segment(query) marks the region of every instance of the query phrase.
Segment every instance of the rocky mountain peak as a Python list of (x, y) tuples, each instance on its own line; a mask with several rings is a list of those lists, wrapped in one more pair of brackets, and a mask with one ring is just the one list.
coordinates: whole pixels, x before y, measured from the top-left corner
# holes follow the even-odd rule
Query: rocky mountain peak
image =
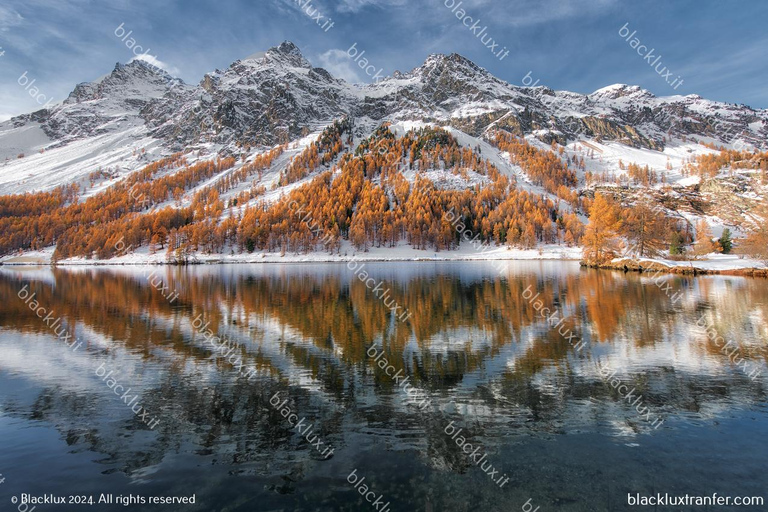
[(449, 55), (441, 54), (433, 54), (429, 55), (423, 64), (411, 71), (411, 75), (430, 80), (434, 80), (447, 73), (452, 74), (457, 77), (462, 77), (468, 79), (476, 78), (479, 76), (490, 76), (490, 74), (470, 60), (459, 54), (453, 53)]
[(142, 60), (136, 59), (125, 64), (117, 63), (112, 72), (92, 82), (86, 82), (77, 85), (65, 101), (66, 104), (79, 103), (92, 100), (103, 99), (123, 100), (129, 98), (141, 99), (145, 101), (163, 96), (169, 89), (185, 84), (182, 80), (174, 77), (162, 69)]
[[(270, 145), (299, 137), (306, 129), (326, 125), (344, 114), (375, 121), (406, 120), (443, 123), (478, 137), (492, 125), (519, 135), (535, 134), (547, 141), (555, 135), (561, 143), (580, 137), (597, 137), (638, 147), (661, 148), (670, 136), (698, 135), (725, 142), (738, 138), (754, 143), (768, 136), (768, 112), (714, 102), (691, 96), (658, 97), (637, 86), (615, 84), (586, 95), (537, 87), (521, 87), (505, 82), (460, 54), (431, 54), (423, 64), (406, 73), (396, 72), (382, 80), (362, 87), (348, 84), (320, 68), (313, 68), (295, 44), (287, 40), (276, 46), (232, 63), (228, 68), (207, 73), (197, 87), (188, 86), (153, 65), (139, 60), (115, 66), (111, 73), (98, 80), (78, 85), (64, 104), (53, 108), (57, 118), (46, 122), (43, 128), (53, 139), (60, 139), (77, 127), (77, 134), (92, 135), (120, 126), (115, 120), (145, 124), (149, 135), (163, 140), (174, 152), (202, 143), (246, 145)], [(45, 122), (47, 113), (34, 118)], [(16, 123), (33, 120), (28, 115)]]
[(312, 67), (310, 63), (303, 55), (299, 48), (293, 43), (289, 41), (284, 41), (278, 46), (270, 48), (265, 55), (268, 59), (271, 59), (286, 63), (296, 67), (306, 68), (310, 68)]
[(597, 90), (588, 96), (592, 99), (610, 99), (614, 100), (626, 97), (633, 99), (652, 99), (656, 97), (654, 94), (647, 90), (635, 85), (619, 84), (614, 84)]

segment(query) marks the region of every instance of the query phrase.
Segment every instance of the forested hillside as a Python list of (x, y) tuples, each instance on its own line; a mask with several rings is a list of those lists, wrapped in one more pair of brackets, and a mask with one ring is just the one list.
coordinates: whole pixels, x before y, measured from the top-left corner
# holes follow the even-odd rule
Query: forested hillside
[[(100, 82), (78, 85), (67, 100), (53, 108), (0, 123), (0, 148), (6, 156), (0, 173), (0, 256), (5, 262), (32, 252), (34, 261), (95, 260), (184, 262), (253, 255), (323, 253), (345, 259), (359, 253), (408, 249), (411, 258), (453, 251), (483, 253), (490, 247), (522, 251), (538, 250), (542, 255), (575, 254), (582, 248), (585, 262), (600, 265), (619, 257), (685, 259), (732, 253), (767, 260), (768, 153), (763, 152), (768, 135), (768, 112), (714, 102), (695, 96), (659, 98), (634, 86), (615, 85), (588, 95), (509, 85), (459, 55), (432, 55), (418, 68), (369, 86), (352, 86), (311, 65), (289, 42), (205, 76), (197, 88), (169, 79), (167, 74), (141, 61), (119, 66)], [(148, 91), (145, 100), (135, 98), (140, 90)]]

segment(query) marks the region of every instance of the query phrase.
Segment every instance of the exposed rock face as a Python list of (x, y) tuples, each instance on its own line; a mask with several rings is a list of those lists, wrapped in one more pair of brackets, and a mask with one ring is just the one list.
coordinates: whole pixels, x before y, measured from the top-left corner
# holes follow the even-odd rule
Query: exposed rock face
[[(730, 142), (737, 137), (754, 144), (763, 142), (768, 134), (766, 112), (707, 101), (695, 96), (660, 98), (636, 86), (616, 85), (585, 95), (539, 87), (529, 88), (510, 85), (458, 54), (429, 56), (423, 65), (405, 73), (397, 72), (375, 84), (355, 86), (335, 78), (324, 69), (312, 67), (295, 45), (286, 41), (279, 46), (234, 63), (226, 70), (207, 74), (196, 88), (152, 102), (143, 114), (154, 135), (168, 141), (176, 150), (198, 142), (212, 141), (224, 144), (268, 145), (297, 138), (303, 128), (326, 124), (344, 115), (369, 118), (375, 121), (394, 120), (415, 120), (444, 123), (478, 137), (492, 125), (520, 136), (533, 133), (544, 142), (557, 141), (563, 143), (581, 136), (616, 141), (633, 147), (662, 150), (667, 138), (696, 135), (710, 137), (721, 142)], [(762, 127), (755, 131), (753, 123)]]
[(269, 145), (294, 139), (299, 136), (303, 127), (326, 123), (350, 112), (355, 98), (352, 88), (344, 82), (334, 78), (325, 70), (312, 67), (294, 44), (285, 42), (279, 46), (268, 51), (233, 63), (228, 69), (207, 74), (196, 89), (192, 90), (180, 104), (176, 98), (165, 98), (146, 110), (144, 114), (155, 135), (167, 139), (177, 148), (198, 142), (210, 141), (254, 145)]
[(640, 133), (632, 125), (621, 125), (611, 119), (587, 116), (577, 120), (580, 124), (581, 132), (591, 137), (604, 140), (612, 140), (633, 147), (643, 147), (656, 150), (663, 150), (663, 143), (646, 137)]
[(375, 84), (357, 86), (335, 78), (324, 69), (312, 67), (293, 43), (285, 42), (276, 47), (232, 63), (226, 70), (207, 73), (197, 86), (189, 86), (157, 68), (139, 61), (117, 66), (106, 78), (78, 85), (61, 106), (12, 119), (16, 127), (38, 121), (48, 136), (65, 144), (70, 139), (93, 136), (128, 127), (144, 127), (147, 133), (175, 151), (210, 141), (225, 146), (268, 145), (297, 139), (305, 128), (315, 129), (345, 115), (380, 122), (386, 120), (415, 120), (447, 124), (474, 136), (481, 136), (490, 127), (501, 128), (519, 136), (533, 134), (544, 142), (566, 142), (582, 136), (619, 142), (637, 148), (663, 149), (666, 140), (691, 136), (707, 137), (721, 144), (739, 140), (762, 147), (768, 137), (768, 111), (708, 101), (694, 95), (659, 98), (637, 86), (613, 85), (585, 95), (539, 87), (520, 87), (506, 83), (460, 55), (430, 55), (423, 64), (407, 73), (397, 72)]
[(190, 88), (180, 80), (173, 77), (164, 71), (143, 61), (136, 60), (124, 65), (118, 63), (111, 73), (93, 82), (78, 84), (66, 99), (60, 104), (49, 110), (42, 110), (12, 119), (17, 126), (22, 126), (28, 122), (39, 122), (45, 133), (52, 139), (65, 143), (69, 140), (105, 134), (129, 126), (145, 124), (140, 112), (152, 103), (167, 95), (174, 96), (179, 92)]

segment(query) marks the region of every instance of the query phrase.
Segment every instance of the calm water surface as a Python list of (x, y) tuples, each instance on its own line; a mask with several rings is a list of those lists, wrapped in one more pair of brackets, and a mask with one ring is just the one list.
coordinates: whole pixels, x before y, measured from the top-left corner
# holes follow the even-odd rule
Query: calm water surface
[[(735, 277), (664, 277), (681, 299), (675, 302), (647, 276), (583, 270), (571, 262), (510, 263), (501, 274), (490, 263), (367, 263), (366, 270), (412, 316), (403, 323), (344, 264), (238, 265), (148, 269), (140, 268), (0, 268), (0, 475), (0, 510), (17, 510), (9, 501), (20, 494), (195, 496), (196, 505), (39, 505), (38, 510), (374, 511), (347, 479), (353, 470), (396, 511), (515, 511), (527, 502), (541, 511), (653, 510), (627, 506), (627, 494), (768, 496), (768, 427), (766, 351), (768, 344), (768, 281)], [(29, 292), (83, 343), (73, 352), (18, 296)], [(303, 418), (333, 455), (324, 458), (269, 402), (276, 393), (297, 418)], [(157, 424), (153, 430), (118, 397), (99, 373), (110, 370)], [(450, 421), (499, 473), (493, 479), (470, 459), (445, 431)], [(205, 340), (198, 317), (234, 348), (228, 360)], [(398, 370), (429, 403), (420, 407), (389, 375)], [(560, 331), (576, 335), (570, 342), (542, 318), (536, 307), (559, 313)], [(716, 333), (738, 350), (736, 365), (712, 339)], [(145, 277), (153, 269), (155, 282), (179, 294), (172, 302)], [(658, 507), (662, 510), (730, 510), (726, 507)], [(385, 369), (365, 352), (371, 347), (387, 361)], [(633, 388), (640, 401), (630, 404), (622, 392)], [(508, 475), (503, 487), (493, 481)]]

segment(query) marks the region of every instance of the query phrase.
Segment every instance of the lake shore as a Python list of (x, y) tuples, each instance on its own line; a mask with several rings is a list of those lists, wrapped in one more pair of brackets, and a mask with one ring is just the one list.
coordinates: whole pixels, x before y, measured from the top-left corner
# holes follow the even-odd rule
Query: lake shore
[(384, 247), (373, 247), (366, 251), (358, 251), (346, 242), (336, 254), (318, 251), (306, 253), (257, 252), (251, 253), (217, 254), (192, 253), (183, 261), (169, 259), (164, 249), (153, 253), (145, 246), (134, 252), (106, 260), (88, 259), (81, 257), (53, 261), (53, 248), (0, 258), (0, 266), (31, 266), (52, 265), (60, 267), (81, 266), (197, 265), (287, 263), (345, 263), (354, 261), (367, 262), (437, 262), (470, 261), (558, 261), (579, 262), (582, 267), (635, 272), (660, 272), (685, 275), (731, 275), (755, 277), (768, 277), (768, 268), (761, 261), (735, 255), (713, 254), (702, 260), (681, 260), (638, 258), (618, 258), (601, 265), (588, 265), (582, 259), (582, 248), (557, 245), (547, 245), (532, 249), (520, 249), (497, 246), (482, 246), (479, 250), (470, 244), (463, 244), (458, 249), (449, 251), (420, 250), (404, 244), (392, 248)]
[(169, 259), (164, 249), (151, 254), (147, 247), (142, 247), (133, 252), (106, 260), (88, 259), (81, 257), (53, 261), (53, 247), (40, 251), (28, 251), (22, 254), (0, 258), (0, 265), (47, 265), (66, 266), (85, 265), (89, 266), (138, 265), (219, 264), (298, 263), (324, 263), (357, 261), (370, 262), (449, 261), (512, 261), (557, 260), (578, 262), (581, 258), (581, 248), (556, 245), (547, 245), (532, 249), (517, 249), (504, 246), (481, 246), (478, 250), (472, 244), (463, 244), (457, 249), (448, 251), (420, 250), (403, 243), (395, 247), (372, 247), (367, 251), (356, 250), (346, 240), (338, 252), (331, 253), (319, 251), (305, 253), (279, 252), (265, 252), (217, 254), (191, 253), (183, 263), (173, 258)]
[(687, 260), (679, 261), (675, 260), (655, 259), (620, 258), (601, 265), (590, 265), (583, 261), (580, 262), (583, 267), (622, 271), (627, 272), (663, 272), (671, 274), (690, 275), (728, 275), (754, 277), (768, 277), (768, 268), (756, 260), (727, 255), (717, 255), (711, 259), (699, 260)]

